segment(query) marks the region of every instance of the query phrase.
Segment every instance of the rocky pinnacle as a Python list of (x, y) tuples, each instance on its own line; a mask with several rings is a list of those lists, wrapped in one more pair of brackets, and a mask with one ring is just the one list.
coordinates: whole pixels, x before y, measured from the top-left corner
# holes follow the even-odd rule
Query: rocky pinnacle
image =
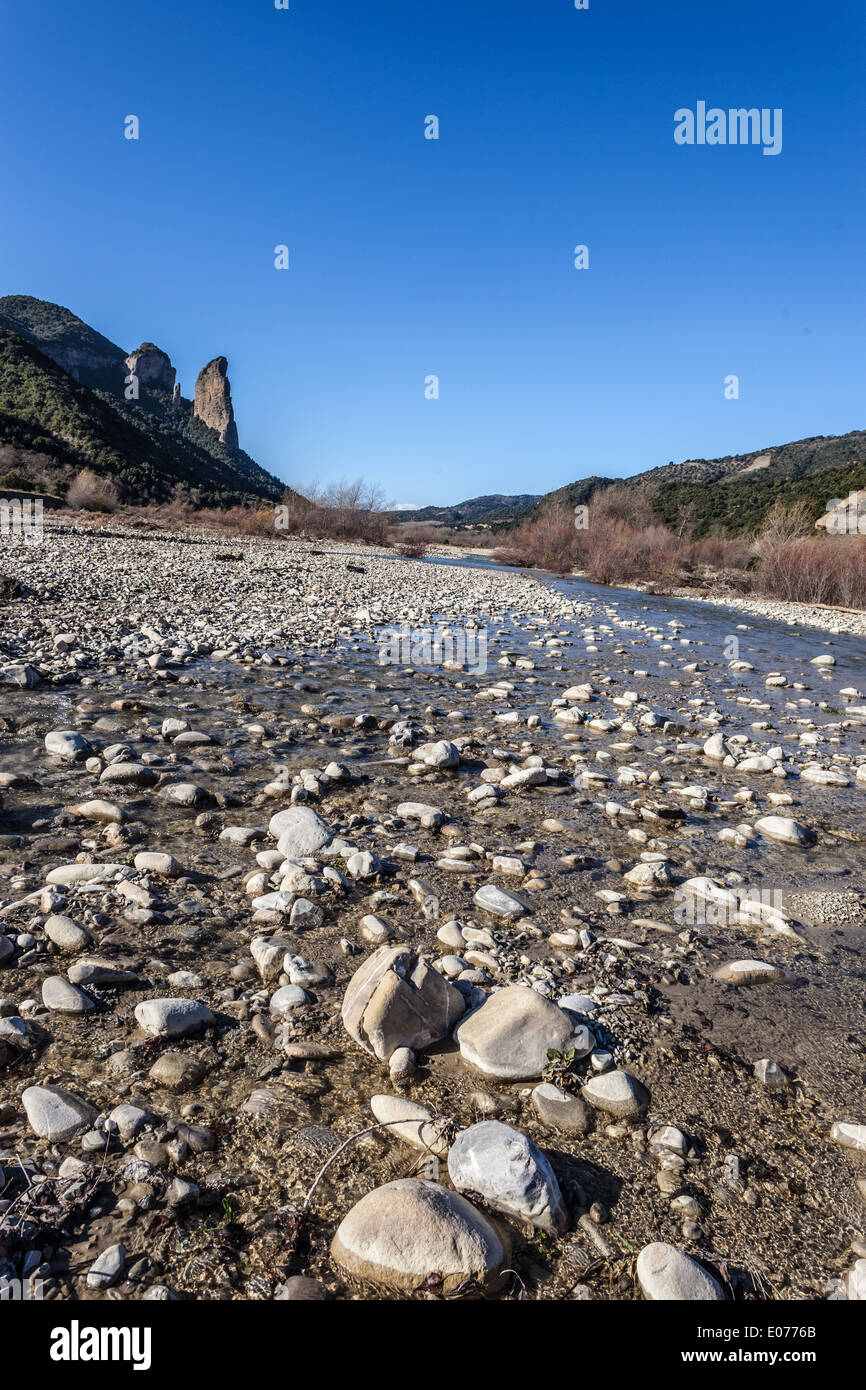
[(198, 375), (195, 386), (194, 415), (219, 434), (220, 441), (235, 449), (239, 448), (238, 434), (231, 400), (230, 385), (227, 376), (227, 359), (221, 355), (208, 363)]

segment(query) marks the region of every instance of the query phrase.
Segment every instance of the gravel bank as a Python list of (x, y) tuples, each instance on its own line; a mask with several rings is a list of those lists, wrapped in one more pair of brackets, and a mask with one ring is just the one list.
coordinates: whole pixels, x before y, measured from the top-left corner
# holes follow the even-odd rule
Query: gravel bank
[[(405, 562), (383, 553), (198, 537), (63, 534), (19, 564), (30, 592), (1, 611), (5, 685), (0, 697), (0, 1282), (33, 1278), (48, 1299), (329, 1299), (486, 1296), (511, 1300), (862, 1299), (866, 1264), (863, 1075), (866, 732), (866, 666), (855, 643), (759, 624), (741, 631), (742, 660), (726, 656), (727, 620), (660, 599), (575, 601), (527, 576)], [(430, 661), (381, 667), (370, 636), (380, 623), (428, 622), (437, 614), (488, 627), (488, 670)]]
[(143, 532), (117, 524), (78, 527), (65, 520), (47, 527), (45, 541), (38, 547), (19, 545), (0, 555), (0, 572), (7, 566), (26, 587), (25, 597), (0, 609), (0, 662), (25, 662), (43, 669), (47, 678), (75, 680), (111, 655), (122, 669), (172, 642), (177, 651), (200, 655), (217, 652), (246, 660), (296, 649), (325, 650), (354, 635), (372, 636), (381, 625), (502, 621), (507, 613), (553, 620), (575, 617), (589, 610), (556, 594), (532, 576), (449, 566), (419, 565), (383, 551), (348, 545), (327, 547), (290, 539), (270, 541), (245, 537), (216, 538), (204, 532)]

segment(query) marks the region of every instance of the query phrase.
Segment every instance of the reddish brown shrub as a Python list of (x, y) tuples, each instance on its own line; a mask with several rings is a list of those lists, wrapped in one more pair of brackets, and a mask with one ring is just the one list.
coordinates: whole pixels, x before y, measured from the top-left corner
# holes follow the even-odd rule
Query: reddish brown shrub
[(114, 512), (119, 505), (120, 495), (117, 485), (109, 478), (97, 475), (92, 469), (83, 469), (72, 481), (66, 495), (66, 504), (73, 509), (100, 512)]
[(858, 537), (813, 536), (779, 541), (763, 548), (755, 579), (756, 591), (764, 596), (796, 602), (861, 609), (866, 607), (866, 542)]

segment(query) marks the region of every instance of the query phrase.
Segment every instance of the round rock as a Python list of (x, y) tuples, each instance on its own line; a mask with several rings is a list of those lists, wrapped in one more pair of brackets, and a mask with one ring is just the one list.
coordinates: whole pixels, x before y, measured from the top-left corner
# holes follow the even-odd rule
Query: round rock
[(92, 747), (82, 735), (74, 731), (60, 730), (55, 730), (48, 733), (45, 737), (45, 747), (47, 752), (68, 761), (81, 760), (91, 755), (93, 751)]
[(517, 1081), (541, 1077), (549, 1049), (564, 1053), (570, 1045), (573, 1024), (566, 1014), (554, 1004), (531, 989), (520, 986), (511, 986), (491, 994), (483, 1005), (458, 1025), (454, 1034), (464, 1060), (483, 1075), (498, 1080)]
[(274, 814), (269, 823), (269, 833), (277, 840), (279, 851), (289, 858), (303, 858), (313, 855), (332, 840), (331, 830), (322, 817), (309, 807), (293, 806)]
[(63, 952), (72, 953), (82, 950), (89, 944), (90, 937), (87, 931), (68, 917), (60, 915), (52, 915), (45, 920), (44, 930), (47, 937)]
[(778, 968), (764, 961), (749, 959), (745, 959), (726, 963), (713, 972), (713, 980), (733, 985), (742, 985), (766, 983), (780, 980), (783, 974)]
[(49, 976), (42, 982), (42, 1002), (51, 1012), (69, 1015), (81, 1015), (94, 1009), (94, 1001), (74, 984), (59, 976)]
[(544, 1123), (563, 1133), (585, 1135), (592, 1127), (592, 1111), (581, 1098), (570, 1094), (551, 1083), (543, 1083), (533, 1089), (531, 1098), (534, 1109)]
[(655, 1241), (641, 1250), (636, 1263), (637, 1277), (645, 1297), (651, 1301), (725, 1301), (725, 1295), (717, 1281), (693, 1259), (672, 1245)]
[(496, 1120), (486, 1120), (463, 1130), (452, 1145), (448, 1157), (449, 1176), (457, 1189), (478, 1193), (490, 1207), (547, 1231), (562, 1231), (567, 1223), (567, 1215), (558, 1182), (549, 1161), (528, 1136)]
[(180, 876), (183, 872), (181, 864), (169, 853), (149, 851), (143, 851), (136, 854), (134, 860), (134, 867), (138, 871), (171, 878)]
[(135, 1018), (144, 1031), (153, 1036), (180, 1036), (213, 1021), (213, 1013), (203, 1004), (194, 1000), (179, 998), (159, 998), (143, 1001), (135, 1007)]
[(814, 842), (816, 837), (814, 832), (808, 829), (792, 818), (779, 816), (767, 816), (755, 820), (755, 829), (763, 836), (779, 843), (797, 847), (807, 846)]
[(622, 1070), (614, 1070), (592, 1078), (582, 1087), (582, 1095), (587, 1102), (594, 1107), (619, 1118), (626, 1118), (638, 1115), (648, 1106), (650, 1099), (649, 1093), (641, 1083), (629, 1073)]
[(337, 1230), (330, 1250), (335, 1263), (349, 1274), (397, 1292), (410, 1293), (423, 1289), (433, 1272), (441, 1278), (438, 1289), (446, 1295), (494, 1291), (502, 1286), (510, 1259), (509, 1238), (463, 1197), (433, 1182), (415, 1179), (400, 1179), (373, 1190), (353, 1207)]

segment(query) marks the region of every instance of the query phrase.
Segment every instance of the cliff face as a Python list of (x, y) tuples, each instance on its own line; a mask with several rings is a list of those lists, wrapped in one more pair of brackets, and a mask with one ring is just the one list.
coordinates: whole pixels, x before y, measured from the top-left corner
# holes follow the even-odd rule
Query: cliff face
[(227, 358), (220, 356), (208, 363), (198, 375), (195, 386), (194, 415), (210, 428), (217, 432), (221, 442), (234, 449), (239, 449), (238, 434), (231, 400), (230, 385), (227, 376)]
[[(0, 471), (18, 471), (26, 480), (69, 481), (85, 466), (114, 479), (126, 501), (163, 501), (178, 494), (207, 506), (237, 505), (252, 498), (277, 500), (285, 486), (240, 449), (224, 356), (215, 359), (199, 374), (194, 404), (182, 396), (169, 355), (148, 340), (131, 352), (117, 346), (63, 306), (21, 295), (0, 298)], [(131, 372), (137, 379), (141, 392), (127, 395), (125, 388)]]
[(174, 393), (176, 373), (167, 354), (151, 343), (144, 343), (134, 352), (129, 355), (125, 360), (131, 374), (136, 376), (140, 384), (153, 385), (170, 393)]

